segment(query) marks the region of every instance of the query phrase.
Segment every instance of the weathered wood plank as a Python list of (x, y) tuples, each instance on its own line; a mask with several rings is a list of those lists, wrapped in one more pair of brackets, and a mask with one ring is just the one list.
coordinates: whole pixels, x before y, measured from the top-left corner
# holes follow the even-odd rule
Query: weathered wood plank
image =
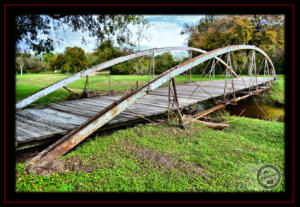
[(93, 115), (92, 113), (90, 114), (85, 113), (83, 110), (76, 110), (76, 112), (73, 108), (60, 105), (56, 104), (54, 105), (48, 105), (48, 107), (56, 110), (59, 111), (72, 114), (77, 115), (84, 116), (88, 118), (92, 116)]
[(29, 124), (25, 122), (19, 121), (17, 122), (16, 123), (16, 127), (22, 131), (28, 134), (29, 134), (33, 137), (40, 137), (51, 134), (54, 132), (52, 131), (47, 130), (47, 128), (39, 128), (35, 126)]
[[(47, 114), (57, 116), (55, 117), (60, 117), (60, 118), (68, 120), (69, 123), (73, 123), (75, 124), (83, 122), (87, 120), (88, 118), (83, 116), (75, 115), (67, 113), (61, 112), (58, 111), (53, 109), (47, 108), (45, 109), (43, 109), (42, 112)], [(74, 121), (75, 120), (77, 121)]]
[(160, 104), (148, 98), (147, 97), (146, 95), (143, 99), (137, 101), (135, 104), (141, 104), (147, 106), (151, 106), (155, 107), (166, 108), (168, 107), (166, 102), (166, 106)]
[(80, 111), (87, 114), (88, 116), (93, 115), (98, 112), (102, 110), (105, 107), (101, 108), (103, 107), (100, 108), (99, 106), (98, 110), (96, 107), (87, 106), (89, 105), (79, 103), (75, 104), (64, 103), (60, 103), (59, 105), (65, 107), (67, 107), (74, 110), (74, 112), (76, 112)]
[(23, 117), (16, 115), (16, 121), (26, 123), (26, 124), (34, 126), (36, 128), (42, 129), (53, 133), (57, 133), (66, 132), (66, 130), (59, 128), (56, 127), (48, 124), (44, 124), (40, 122), (33, 121), (29, 119), (27, 119)]
[(75, 128), (77, 125), (72, 124), (68, 123), (64, 123), (64, 120), (60, 120), (56, 117), (42, 113), (39, 113), (31, 111), (25, 110), (21, 110), (23, 111), (17, 111), (16, 114), (25, 118), (31, 119), (31, 120), (44, 123), (46, 124), (50, 124), (57, 127), (70, 130), (71, 129)]
[(32, 138), (31, 135), (28, 134), (24, 132), (17, 128), (16, 129), (16, 143), (24, 141), (26, 141), (31, 138)]

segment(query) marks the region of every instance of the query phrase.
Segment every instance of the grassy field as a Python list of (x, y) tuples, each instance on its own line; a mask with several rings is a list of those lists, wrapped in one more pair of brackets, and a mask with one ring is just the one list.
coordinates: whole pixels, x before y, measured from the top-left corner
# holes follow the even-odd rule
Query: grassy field
[[(118, 130), (110, 134), (106, 134), (88, 139), (64, 156), (57, 159), (64, 162), (64, 168), (53, 173), (43, 175), (29, 174), (24, 170), (24, 164), (18, 163), (16, 167), (16, 192), (154, 192), (236, 192), (269, 191), (280, 192), (285, 191), (284, 170), (284, 123), (245, 118), (226, 115), (222, 116), (218, 113), (214, 116), (231, 125), (223, 130), (214, 130), (196, 123), (189, 123), (184, 130), (169, 124), (158, 123), (154, 124), (140, 124), (126, 129)], [(35, 75), (26, 74), (21, 77), (17, 75), (17, 99), (21, 99), (41, 88), (65, 77), (61, 75)], [(258, 169), (265, 164), (272, 164), (278, 166), (282, 174), (282, 180), (278, 187), (271, 190), (265, 189), (259, 185), (256, 178)], [(135, 87), (136, 81), (144, 82), (148, 81), (148, 76), (112, 76), (111, 89), (122, 91), (126, 89), (125, 84)], [(284, 101), (284, 76), (279, 76), (278, 84), (272, 88), (271, 96), (276, 102)], [(93, 76), (89, 78), (91, 90), (108, 90), (100, 86), (108, 83), (108, 76)], [(41, 104), (55, 101), (55, 97), (63, 97), (69, 95), (67, 91), (60, 89), (35, 104)], [(69, 85), (68, 88), (82, 89), (85, 80), (81, 79)], [(182, 76), (176, 78), (177, 83), (188, 81), (188, 77)], [(193, 75), (193, 80), (204, 80), (199, 76)], [(225, 78), (219, 75), (218, 79)]]
[[(225, 116), (224, 121), (230, 121), (230, 127), (224, 130), (214, 130), (196, 123), (188, 124), (186, 131), (174, 126), (162, 124), (141, 124), (134, 127), (116, 131), (109, 135), (89, 139), (66, 155), (59, 158), (66, 160), (70, 167), (50, 175), (41, 175), (27, 174), (24, 170), (24, 164), (17, 164), (16, 191), (21, 192), (124, 192), (230, 192), (269, 191), (258, 185), (256, 178), (258, 168), (265, 164), (272, 164), (278, 166), (281, 172), (284, 173), (284, 123), (279, 123), (253, 119)], [(271, 191), (279, 192), (284, 191), (284, 177), (279, 186)]]
[(285, 76), (283, 75), (278, 75), (279, 80), (274, 81), (274, 83), (272, 89), (270, 93), (270, 97), (272, 100), (281, 104), (284, 104), (285, 102), (285, 97), (284, 93), (285, 89), (284, 90), (285, 80)]

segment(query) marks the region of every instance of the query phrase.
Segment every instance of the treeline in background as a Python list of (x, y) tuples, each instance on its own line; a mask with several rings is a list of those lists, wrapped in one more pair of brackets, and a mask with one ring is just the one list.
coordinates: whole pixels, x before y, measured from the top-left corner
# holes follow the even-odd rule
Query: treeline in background
[[(233, 15), (219, 16), (215, 16), (211, 15), (201, 19), (196, 25), (186, 25), (182, 33), (188, 35), (188, 46), (198, 48), (209, 51), (230, 45), (239, 45), (241, 44), (257, 46), (266, 52), (270, 57), (274, 64), (277, 74), (284, 74), (284, 17), (281, 15), (242, 15), (237, 16)], [(55, 53), (47, 52), (41, 54), (37, 53), (34, 55), (25, 51), (16, 51), (16, 73), (56, 73), (74, 73), (118, 57), (138, 52), (131, 47), (115, 47), (112, 40), (104, 40), (90, 53), (86, 53), (81, 47), (67, 47), (63, 53)], [(153, 56), (147, 56), (128, 61), (111, 67), (106, 70), (113, 74), (120, 74), (124, 75), (135, 74), (145, 75), (149, 74), (154, 70), (155, 74), (159, 74), (187, 60), (190, 57), (174, 57), (170, 52), (159, 54), (155, 54), (153, 67)], [(249, 62), (250, 51), (239, 51), (231, 54), (231, 58), (233, 62), (233, 67), (237, 69), (242, 74), (247, 74), (247, 67), (243, 67)], [(192, 74), (203, 74), (208, 67), (209, 61), (192, 68)], [(264, 60), (262, 56), (257, 53), (256, 60), (257, 65), (262, 65)], [(216, 69), (216, 74), (221, 74), (224, 68), (220, 63)], [(196, 52), (192, 52), (192, 58), (200, 54)], [(226, 60), (225, 56), (221, 59)], [(173, 47), (178, 45), (169, 45)]]

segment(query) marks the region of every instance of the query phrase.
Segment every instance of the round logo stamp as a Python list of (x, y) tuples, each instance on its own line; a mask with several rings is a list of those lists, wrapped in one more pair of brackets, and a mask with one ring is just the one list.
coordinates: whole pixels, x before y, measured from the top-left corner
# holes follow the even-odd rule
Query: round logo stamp
[(269, 165), (265, 165), (260, 168), (257, 173), (257, 180), (260, 185), (266, 189), (272, 189), (278, 186), (278, 185), (281, 181), (282, 176), (280, 171), (278, 167), (274, 166), (275, 165), (267, 164)]

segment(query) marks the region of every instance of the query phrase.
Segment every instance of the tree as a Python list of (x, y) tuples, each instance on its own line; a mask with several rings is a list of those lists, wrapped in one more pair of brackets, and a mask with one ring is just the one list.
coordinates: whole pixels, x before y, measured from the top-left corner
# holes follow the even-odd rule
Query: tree
[[(218, 16), (201, 19), (197, 25), (186, 25), (183, 33), (189, 35), (188, 46), (200, 48), (208, 51), (229, 45), (244, 44), (254, 45), (262, 49), (269, 54), (274, 61), (274, 64), (283, 67), (284, 63), (277, 64), (277, 61), (284, 60), (284, 24), (282, 15), (244, 15), (240, 16), (231, 15), (227, 16)], [(235, 62), (235, 65), (239, 65), (246, 61), (244, 56), (249, 56), (249, 54), (245, 54), (241, 55), (233, 54), (233, 58)], [(261, 62), (263, 57), (258, 55), (257, 62)], [(278, 71), (283, 71), (283, 69), (279, 67)]]
[(56, 58), (52, 59), (51, 59), (49, 63), (51, 68), (52, 68), (56, 71), (57, 69), (61, 69), (64, 74), (67, 71), (63, 68), (64, 62), (65, 64), (65, 59), (63, 54), (58, 54)]
[(23, 53), (17, 52), (16, 59), (16, 66), (17, 66), (16, 70), (19, 66), (21, 77), (23, 74), (23, 69), (26, 64), (26, 58), (30, 57), (30, 54), (26, 52)]
[[(133, 59), (128, 61), (112, 66), (110, 69), (110, 73), (113, 74), (121, 74), (125, 75), (134, 74), (135, 70), (135, 66), (137, 65), (137, 60), (135, 59)], [(118, 54), (121, 56), (121, 55), (123, 56), (131, 54), (134, 52), (132, 48), (125, 47), (121, 49), (117, 49), (122, 53)]]
[(42, 61), (47, 62), (45, 63), (49, 64), (50, 60), (55, 57), (55, 54), (54, 54), (50, 52), (45, 52), (47, 53), (43, 53), (42, 56)]
[[(127, 55), (133, 51), (128, 48), (123, 48), (123, 50), (122, 50), (118, 47), (116, 47), (114, 46), (112, 41), (110, 40), (106, 40), (96, 47), (94, 54), (97, 56), (98, 60), (97, 64), (105, 62), (124, 55)], [(130, 74), (133, 67), (133, 62), (131, 61), (126, 61), (126, 62), (116, 65), (113, 66), (109, 68), (107, 69), (110, 70), (111, 74)]]
[(160, 55), (157, 55), (155, 58), (155, 72), (156, 74), (160, 74), (167, 70), (168, 70), (176, 65), (177, 63), (174, 59), (170, 52), (166, 52)]
[(47, 64), (40, 60), (39, 59), (37, 56), (32, 55), (26, 51), (22, 53), (21, 52), (17, 52), (16, 57), (16, 69), (21, 71), (19, 72), (22, 74), (26, 72), (31, 72), (38, 73), (47, 68)]
[[(54, 44), (57, 40), (52, 36), (50, 31), (64, 26), (75, 32), (80, 31), (87, 34), (92, 37), (96, 37), (101, 42), (106, 39), (111, 39), (115, 38), (119, 45), (128, 42), (129, 42), (130, 32), (127, 26), (129, 23), (138, 24), (145, 22), (143, 16), (129, 15), (69, 15), (55, 14), (51, 15), (21, 15), (16, 17), (16, 47), (22, 42), (27, 45), (33, 50), (39, 53), (44, 52), (49, 52), (54, 50)], [(43, 40), (39, 36), (47, 36)], [(82, 36), (82, 42), (85, 42), (85, 38)]]
[(95, 50), (94, 54), (97, 56), (98, 60), (98, 64), (104, 62), (108, 61), (121, 56), (123, 55), (122, 50), (121, 52), (120, 48), (116, 47), (113, 46), (113, 41), (111, 40), (105, 40), (99, 45), (98, 46)]
[(25, 63), (23, 62), (25, 62), (23, 57), (20, 56), (16, 58), (16, 64), (19, 65), (20, 69), (20, 73), (22, 77), (23, 71), (23, 67)]
[(55, 60), (50, 62), (51, 67), (55, 69), (62, 69), (62, 72), (68, 72), (73, 73), (87, 68), (88, 64), (86, 56), (84, 50), (79, 47), (75, 47), (67, 47), (64, 52), (63, 54), (59, 54), (55, 59)]
[(88, 66), (89, 67), (96, 65), (98, 61), (98, 57), (93, 53), (86, 53), (87, 60)]
[(86, 58), (84, 50), (79, 47), (75, 47), (68, 47), (66, 48), (64, 53), (65, 59), (65, 65), (67, 65), (69, 70), (68, 72), (74, 73), (87, 68), (87, 58)]

